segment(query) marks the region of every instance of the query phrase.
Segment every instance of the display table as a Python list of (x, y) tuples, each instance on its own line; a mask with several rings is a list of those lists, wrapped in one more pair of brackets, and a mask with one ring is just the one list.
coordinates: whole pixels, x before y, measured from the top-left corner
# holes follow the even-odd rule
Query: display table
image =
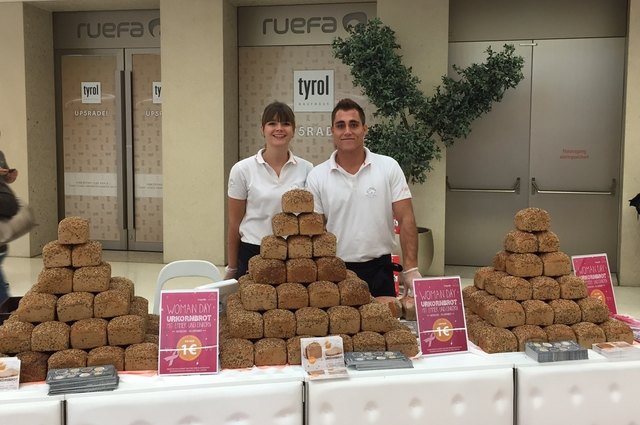
[(270, 368), (254, 368), (250, 370), (225, 370), (217, 375), (173, 376), (140, 376), (124, 374), (120, 376), (119, 388), (111, 392), (72, 394), (66, 395), (66, 425), (159, 424), (257, 424), (300, 425), (303, 421), (303, 385), (304, 375), (301, 367), (274, 367)]
[(43, 384), (22, 384), (19, 390), (10, 390), (0, 392), (0, 423), (4, 424), (37, 425), (60, 425), (64, 423), (63, 414), (63, 396), (48, 396), (48, 385)]
[(306, 424), (313, 425), (425, 423), (432, 424), (471, 424), (514, 425), (514, 394), (513, 363), (498, 356), (479, 355), (471, 353), (456, 354), (414, 359), (414, 369), (399, 369), (375, 371), (349, 371), (349, 379), (333, 380), (318, 380), (307, 382), (307, 397)]
[(598, 354), (590, 352), (590, 361), (559, 362), (551, 364), (517, 365), (517, 425), (530, 425), (567, 423), (601, 425), (638, 423), (640, 407), (637, 399), (640, 392), (640, 361), (616, 361), (597, 359)]

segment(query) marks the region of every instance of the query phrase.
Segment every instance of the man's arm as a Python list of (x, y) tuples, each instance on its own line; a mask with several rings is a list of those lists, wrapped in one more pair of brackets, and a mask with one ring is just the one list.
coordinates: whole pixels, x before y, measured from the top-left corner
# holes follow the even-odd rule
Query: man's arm
[(418, 238), (417, 227), (413, 210), (411, 198), (407, 198), (393, 203), (392, 207), (394, 215), (399, 224), (400, 232), (400, 244), (402, 252), (403, 266), (405, 271), (417, 268), (418, 264), (417, 256), (418, 254)]

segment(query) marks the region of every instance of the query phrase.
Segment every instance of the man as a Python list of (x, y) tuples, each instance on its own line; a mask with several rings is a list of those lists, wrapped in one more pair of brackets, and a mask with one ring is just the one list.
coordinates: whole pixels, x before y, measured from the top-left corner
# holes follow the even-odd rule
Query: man
[(370, 152), (363, 144), (367, 130), (364, 112), (360, 105), (350, 99), (342, 99), (335, 107), (332, 113), (332, 138), (336, 149), (328, 160), (314, 168), (307, 177), (307, 187), (314, 195), (316, 212), (324, 214), (327, 230), (337, 236), (337, 256), (344, 260), (348, 268), (368, 283), (372, 296), (395, 296), (391, 255), (395, 243), (394, 218), (398, 221), (404, 270), (402, 279), (409, 286), (414, 279), (421, 277), (417, 267), (417, 231), (410, 193), (405, 177), (398, 163), (392, 158)]
[[(17, 199), (8, 185), (16, 180), (17, 176), (17, 170), (8, 167), (4, 154), (0, 150), (0, 220), (7, 220), (16, 215), (18, 211), (19, 207)], [(7, 245), (4, 243), (0, 243), (0, 306), (9, 298), (8, 284), (5, 279), (1, 266), (2, 262), (7, 254)]]

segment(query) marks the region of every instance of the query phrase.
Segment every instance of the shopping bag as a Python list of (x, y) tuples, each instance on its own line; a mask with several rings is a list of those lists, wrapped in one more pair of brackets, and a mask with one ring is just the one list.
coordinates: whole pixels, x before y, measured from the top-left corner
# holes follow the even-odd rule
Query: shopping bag
[(7, 220), (0, 221), (0, 244), (6, 244), (28, 233), (36, 224), (33, 212), (29, 205), (20, 203), (18, 211), (14, 216)]

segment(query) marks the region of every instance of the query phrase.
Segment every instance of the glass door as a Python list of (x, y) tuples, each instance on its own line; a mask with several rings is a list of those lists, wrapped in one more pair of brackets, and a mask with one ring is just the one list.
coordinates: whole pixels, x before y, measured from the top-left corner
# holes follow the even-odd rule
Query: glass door
[(58, 147), (60, 168), (59, 217), (80, 216), (90, 219), (90, 239), (102, 241), (104, 249), (162, 251), (162, 178), (161, 155), (161, 94), (159, 49), (99, 49), (95, 50), (63, 51), (56, 53), (56, 81), (58, 104)]

